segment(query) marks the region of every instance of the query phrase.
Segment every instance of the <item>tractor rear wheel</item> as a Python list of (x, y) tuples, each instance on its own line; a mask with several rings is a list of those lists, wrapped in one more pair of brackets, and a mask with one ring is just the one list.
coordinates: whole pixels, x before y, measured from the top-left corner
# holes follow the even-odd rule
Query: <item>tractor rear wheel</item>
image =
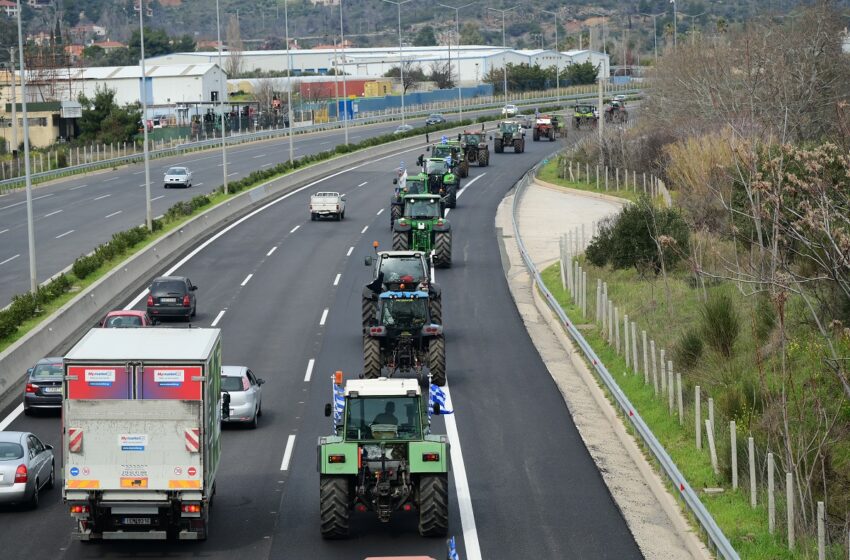
[(533, 141), (539, 141), (540, 137), (539, 130), (536, 128), (535, 127), (533, 134)]
[(371, 298), (362, 298), (362, 323), (365, 330), (370, 324), (371, 320), (376, 319), (377, 309), (377, 302)]
[(374, 379), (381, 376), (381, 364), (380, 341), (376, 338), (364, 335), (363, 349), (364, 363), (364, 377), (368, 379)]
[(348, 537), (350, 512), (349, 503), (349, 478), (324, 476), (320, 476), (320, 513), (322, 538), (333, 539)]
[(419, 484), (419, 532), (421, 536), (432, 537), (443, 537), (447, 535), (448, 529), (449, 497), (448, 479), (446, 474), (437, 474), (435, 475), (424, 475), (420, 477)]
[(430, 340), (428, 348), (428, 360), (431, 377), (434, 384), (441, 387), (445, 385), (446, 381), (445, 350), (445, 344), (444, 337), (442, 335), (434, 337)]
[(408, 232), (403, 232), (393, 231), (392, 244), (393, 250), (398, 251), (404, 251), (408, 250), (409, 246), (409, 236)]
[(479, 151), (478, 160), (479, 167), (485, 167), (489, 165), (489, 150), (482, 150), (484, 151)]
[(390, 211), (391, 219), (391, 228), (397, 219), (398, 220), (402, 215), (402, 206), (398, 205), (391, 205), (391, 213)]
[(431, 322), (437, 324), (442, 325), (442, 308), (441, 295), (432, 296), (432, 295), (429, 300), (429, 308), (430, 318)]
[(494, 151), (497, 153), (503, 153), (503, 146), (502, 141), (501, 139), (498, 139), (494, 140)]
[(468, 177), (469, 171), (469, 162), (468, 160), (464, 160), (461, 164), (461, 177), (465, 178)]
[(524, 139), (522, 139), (514, 142), (514, 152), (517, 153), (523, 153), (524, 151)]
[(451, 231), (444, 232), (436, 232), (434, 242), (434, 263), (436, 267), (446, 268), (451, 266), (452, 248), (452, 242)]

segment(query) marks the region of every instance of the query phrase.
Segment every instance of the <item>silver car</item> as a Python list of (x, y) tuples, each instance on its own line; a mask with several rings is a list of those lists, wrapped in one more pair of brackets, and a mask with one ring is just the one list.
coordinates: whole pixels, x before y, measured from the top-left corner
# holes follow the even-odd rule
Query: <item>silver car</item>
[(25, 504), (34, 509), (38, 507), (40, 490), (53, 488), (55, 484), (55, 465), (53, 447), (45, 444), (34, 434), (27, 432), (12, 432), (0, 431), (0, 504)]
[(165, 172), (164, 179), (164, 188), (168, 188), (175, 186), (186, 188), (190, 188), (192, 185), (192, 172), (186, 167), (171, 167)]
[(262, 414), (262, 386), (265, 381), (256, 377), (252, 371), (244, 366), (225, 366), (222, 369), (221, 392), (229, 394), (229, 416), (223, 418), (223, 422), (248, 424), (251, 429), (257, 428), (258, 419)]

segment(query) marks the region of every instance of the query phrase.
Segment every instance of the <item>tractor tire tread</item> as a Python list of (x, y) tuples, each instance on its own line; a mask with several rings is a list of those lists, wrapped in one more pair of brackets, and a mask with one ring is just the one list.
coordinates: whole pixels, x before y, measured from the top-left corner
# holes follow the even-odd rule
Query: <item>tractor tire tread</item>
[(436, 475), (422, 475), (419, 481), (419, 532), (422, 537), (445, 537), (448, 532), (449, 500), (449, 490), (448, 477), (444, 474)]
[(320, 516), (322, 537), (328, 539), (337, 539), (347, 537), (349, 532), (349, 522), (350, 516), (348, 482), (347, 478), (322, 476), (320, 480)]

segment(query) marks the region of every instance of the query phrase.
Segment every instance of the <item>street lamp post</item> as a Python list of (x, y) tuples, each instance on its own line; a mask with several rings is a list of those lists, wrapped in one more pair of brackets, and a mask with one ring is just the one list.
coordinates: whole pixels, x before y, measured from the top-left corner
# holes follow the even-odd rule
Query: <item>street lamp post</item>
[(639, 13), (639, 15), (653, 18), (654, 38), (654, 54), (656, 66), (658, 62), (658, 46), (657, 23), (657, 17), (665, 14), (663, 12), (658, 14), (653, 14)]
[[(17, 111), (16, 107), (17, 99), (16, 90), (15, 63), (15, 48), (11, 46), (10, 51), (11, 88), (11, 94), (12, 126), (11, 134), (12, 136), (12, 143), (11, 152), (15, 160), (17, 160), (19, 142), (18, 144), (17, 131)], [(15, 166), (18, 170), (19, 173), (19, 166)]]
[(600, 12), (588, 11), (588, 13), (602, 17), (602, 27), (601, 38), (603, 49), (602, 49), (604, 54), (608, 54), (607, 51), (607, 45), (605, 39), (605, 25), (608, 15)]
[(559, 50), (558, 32), (559, 20), (559, 15), (557, 12), (545, 10), (540, 10), (543, 12), (555, 16), (555, 50), (557, 55), (556, 62), (556, 80), (557, 98), (557, 102), (560, 106), (561, 97), (560, 84), (559, 80), (560, 76), (560, 60), (561, 54)]
[(673, 17), (674, 39), (674, 53), (677, 47), (677, 38), (678, 16), (676, 0), (670, 0), (673, 5), (674, 19)]
[(288, 28), (288, 1), (284, 0), (285, 28), (285, 36), (287, 63), (287, 103), (288, 125), (287, 129), (288, 133), (289, 147), (289, 160), (291, 164), (294, 160), (294, 143), (292, 129), (294, 122), (292, 116), (291, 77), (292, 77), (292, 60), (290, 50)]
[[(26, 86), (22, 29), (21, 16), (21, 1), (17, 0), (17, 19), (18, 37), (19, 65), (21, 77), (21, 87), (23, 123), (26, 200), (30, 279), (30, 290), (35, 295), (38, 285), (37, 281), (35, 253), (32, 188), (28, 118), (26, 94)], [(12, 99), (14, 105), (17, 100)], [(12, 123), (14, 128), (17, 123)], [(13, 83), (15, 78), (13, 73)]]
[(690, 15), (692, 14), (682, 14), (691, 18), (691, 34), (692, 44), (694, 43), (695, 37), (695, 19), (707, 13), (707, 10), (697, 14)]
[[(506, 13), (515, 9), (520, 6), (514, 6), (507, 9), (503, 9), (487, 8), (489, 10), (501, 13), (502, 17), (502, 28), (503, 44), (503, 48), (506, 49), (505, 20), (505, 15)], [(508, 100), (507, 85), (507, 61), (505, 58), (504, 63), (503, 69), (504, 89), (505, 103), (506, 105)], [(503, 56), (505, 56), (505, 51), (503, 51)]]
[[(461, 71), (460, 54), (459, 15), (459, 11), (464, 8), (471, 6), (478, 2), (472, 2), (456, 7), (444, 4), (438, 2), (438, 5), (447, 8), (455, 10), (456, 14), (456, 24), (457, 52), (458, 81), (457, 85), (458, 93), (458, 108), (459, 120), (462, 120), (462, 93), (460, 83), (460, 75)], [(449, 67), (450, 79), (451, 77), (451, 66), (449, 61)], [(449, 45), (449, 52), (450, 50), (450, 44)]]
[[(346, 146), (349, 142), (348, 118), (347, 105), (347, 90), (346, 75), (343, 69), (342, 79), (343, 89), (343, 108), (345, 112), (344, 127), (344, 139)], [(340, 9), (339, 13), (340, 17), (340, 35), (342, 54), (342, 61), (344, 67), (345, 59), (345, 46), (344, 37), (343, 14), (343, 0), (340, 0)], [(339, 71), (339, 65), (337, 65), (336, 70)], [(337, 106), (337, 113), (339, 110)]]
[(144, 145), (143, 149), (144, 159), (145, 192), (146, 206), (146, 225), (149, 231), (153, 231), (150, 183), (150, 162), (148, 140), (147, 105), (147, 90), (145, 60), (144, 41), (144, 27), (143, 20), (145, 8), (145, 0), (139, 0), (140, 49), (141, 85), (140, 95), (142, 103), (143, 139)]
[(401, 100), (401, 123), (403, 127), (405, 124), (405, 91), (404, 80), (403, 57), (401, 27), (401, 5), (411, 1), (412, 0), (403, 0), (399, 1), (393, 0), (382, 0), (382, 1), (396, 5), (398, 10), (398, 26), (399, 48), (399, 63), (400, 79), (402, 91)]
[(222, 54), (223, 46), (221, 41), (219, 0), (216, 0), (217, 39), (219, 75), (219, 86), (218, 99), (220, 111), (220, 120), (222, 135), (222, 157), (223, 179), (223, 185), (224, 193), (228, 195), (228, 178), (227, 163), (226, 140), (226, 132), (223, 99), (225, 92), (225, 88), (223, 76), (224, 71), (222, 61)]

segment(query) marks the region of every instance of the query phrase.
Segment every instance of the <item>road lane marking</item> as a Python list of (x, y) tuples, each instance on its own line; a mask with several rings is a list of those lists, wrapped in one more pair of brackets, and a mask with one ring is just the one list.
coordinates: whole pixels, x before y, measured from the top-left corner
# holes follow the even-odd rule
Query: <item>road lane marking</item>
[(252, 156), (253, 159), (257, 159), (262, 158), (267, 156), (267, 154), (259, 154), (261, 155)]
[(237, 175), (239, 173), (237, 172), (232, 172), (234, 173), (230, 173), (229, 172), (228, 177)]
[(124, 211), (120, 210), (115, 212), (114, 212), (105, 216), (105, 218), (109, 218), (117, 215), (122, 213)]
[(354, 246), (351, 246), (347, 252), (346, 255), (347, 257), (351, 255), (352, 254), (354, 250)]
[(19, 255), (21, 254), (17, 254), (13, 256), (2, 261), (0, 261), (0, 265), (3, 265), (21, 256)]
[(304, 382), (310, 382), (315, 363), (315, 359), (309, 359), (304, 379)]
[[(26, 204), (26, 200), (25, 200), (2, 207), (0, 207), (0, 210), (3, 210), (15, 207), (24, 204)], [(32, 201), (39, 200), (44, 198), (49, 197), (54, 195), (54, 193), (49, 193), (51, 194), (48, 194), (32, 198)]]
[(138, 175), (144, 173), (144, 170), (136, 172), (132, 173), (135, 175)]
[(335, 278), (334, 282), (333, 283), (334, 286), (338, 286), (341, 277), (341, 273), (338, 273)]
[(298, 225), (294, 227), (290, 232), (290, 233), (294, 233), (296, 231), (300, 228), (300, 225)]
[(267, 254), (267, 257), (271, 256), (277, 249), (279, 247), (275, 246), (271, 248)]
[(250, 274), (249, 273), (243, 281), (242, 280), (241, 286), (244, 287), (250, 281), (253, 276), (253, 273)]
[(293, 434), (289, 434), (287, 442), (285, 448), (280, 470), (283, 471), (287, 471), (289, 467), (290, 462), (294, 446), (296, 436)]
[(330, 141), (325, 141), (327, 142), (320, 142), (320, 145), (325, 145), (330, 144)]
[(23, 403), (20, 403), (0, 424), (0, 431), (3, 431), (23, 412), (24, 408)]
[(2, 234), (8, 232), (9, 230), (7, 227), (6, 229), (0, 230), (0, 234)]
[(56, 236), (55, 239), (59, 239), (68, 235), (74, 232), (75, 230), (72, 230), (74, 229), (66, 231), (66, 232)]
[[(471, 185), (476, 181), (487, 174), (485, 172), (469, 181), (466, 186), (457, 193), (456, 198), (461, 198), (462, 194), (466, 192), (467, 188)], [(448, 215), (451, 209), (445, 209), (444, 216)]]
[(273, 162), (269, 162), (271, 163), (268, 163), (261, 165), (261, 169), (263, 167), (267, 167), (275, 164)]
[(365, 234), (365, 233), (368, 229), (368, 227), (370, 226), (366, 225), (361, 232), (361, 234)]
[(115, 177), (107, 179), (101, 182), (108, 182), (113, 181), (118, 179), (120, 177)]
[[(370, 161), (355, 165), (346, 169), (326, 176), (311, 182), (265, 204), (245, 215), (195, 247), (193, 250), (164, 272), (163, 276), (171, 275), (210, 245), (249, 219), (297, 194), (314, 187), (328, 180), (377, 162), (392, 158), (396, 158), (402, 154), (418, 151), (420, 148), (402, 149), (402, 150)], [(140, 301), (148, 295), (149, 289), (144, 289), (125, 306), (125, 310), (133, 309)]]
[(94, 201), (98, 201), (99, 200), (104, 199), (111, 196), (111, 194), (107, 194), (94, 198)]
[(83, 185), (76, 186), (69, 189), (70, 190), (72, 191), (75, 190), (87, 187), (88, 186), (87, 184), (83, 184)]
[(212, 327), (216, 327), (219, 322), (225, 314), (226, 310), (225, 311), (224, 309), (220, 311), (212, 322), (210, 326)]
[(198, 183), (197, 183), (192, 186), (194, 186), (199, 187), (197, 186), (202, 186), (205, 184), (202, 182)]
[(161, 195), (157, 197), (151, 199), (151, 202), (153, 202), (157, 200), (161, 199), (165, 197), (165, 195)]
[(61, 209), (47, 214), (43, 217), (47, 218), (62, 212), (63, 210)]
[(359, 184), (358, 183), (358, 187), (361, 187), (366, 185), (367, 183), (368, 185), (368, 181), (365, 181), (363, 182)]
[(324, 309), (321, 317), (319, 325), (324, 326), (326, 322), (329, 310), (328, 308)]

